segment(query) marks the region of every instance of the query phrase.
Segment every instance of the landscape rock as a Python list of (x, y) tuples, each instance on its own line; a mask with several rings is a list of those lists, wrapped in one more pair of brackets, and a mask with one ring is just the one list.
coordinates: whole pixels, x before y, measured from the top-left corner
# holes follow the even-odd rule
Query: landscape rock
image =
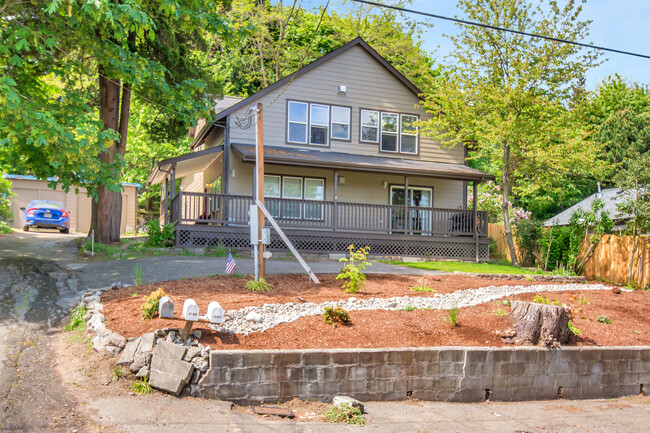
[(192, 334), (195, 338), (200, 339), (202, 335), (202, 331), (200, 330), (192, 330)]
[(98, 314), (94, 314), (87, 322), (87, 326), (90, 330), (94, 331), (98, 328), (102, 326), (99, 325), (103, 325), (103, 322), (105, 322), (105, 317), (103, 314), (99, 313)]
[(142, 352), (149, 352), (153, 350), (155, 343), (155, 334), (153, 333), (146, 333), (141, 336), (141, 340), (139, 349), (138, 350)]
[(126, 344), (126, 340), (118, 334), (109, 330), (105, 330), (100, 333), (96, 334), (92, 341), (93, 346), (96, 351), (100, 352), (108, 346), (112, 346), (116, 347), (120, 349), (124, 348)]
[(195, 360), (191, 362), (195, 368), (202, 373), (204, 373), (208, 370), (209, 366), (209, 362), (208, 361), (203, 359), (204, 358), (195, 358)]
[(151, 362), (149, 383), (155, 388), (175, 395), (179, 395), (183, 389), (190, 381), (194, 368), (191, 363), (172, 358), (167, 356), (173, 352), (166, 350), (158, 350), (160, 346), (159, 344), (154, 351)]
[(144, 378), (149, 377), (150, 373), (150, 367), (148, 366), (144, 366), (135, 374), (136, 378), (140, 379)]
[(130, 371), (134, 373), (138, 372), (141, 368), (150, 365), (152, 354), (144, 352), (136, 352), (132, 362), (129, 367)]
[(246, 316), (246, 320), (250, 322), (254, 322), (259, 323), (263, 321), (262, 315), (261, 314), (257, 312), (251, 311)]
[(333, 399), (333, 405), (335, 406), (339, 406), (343, 404), (348, 404), (352, 407), (357, 407), (360, 409), (361, 413), (365, 413), (365, 408), (364, 404), (357, 400), (353, 398), (346, 396), (335, 396)]
[(183, 359), (186, 361), (192, 361), (195, 357), (200, 356), (201, 352), (201, 349), (197, 347), (190, 347), (187, 351)]
[(110, 345), (106, 345), (104, 349), (106, 349), (104, 350), (114, 357), (116, 355), (121, 352), (119, 351), (122, 350), (118, 347)]
[(195, 369), (195, 370), (192, 375), (192, 377), (190, 383), (193, 384), (197, 384), (199, 379), (200, 379), (201, 373), (201, 372)]
[(141, 336), (133, 340), (128, 341), (117, 364), (123, 366), (129, 365), (133, 363), (133, 359), (137, 352), (141, 342)]

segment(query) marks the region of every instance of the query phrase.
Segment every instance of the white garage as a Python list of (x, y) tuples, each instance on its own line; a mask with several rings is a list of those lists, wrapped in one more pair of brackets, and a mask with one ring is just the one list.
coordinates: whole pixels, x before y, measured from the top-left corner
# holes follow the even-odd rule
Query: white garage
[[(48, 200), (61, 202), (70, 215), (70, 230), (73, 232), (88, 233), (91, 220), (91, 198), (87, 196), (85, 188), (80, 188), (77, 195), (73, 188), (67, 193), (59, 188), (53, 189), (48, 186), (48, 181), (55, 180), (42, 181), (30, 176), (8, 174), (3, 176), (12, 183), (12, 191), (14, 195), (11, 203), (13, 214), (12, 228), (23, 228), (23, 213), (20, 207), (26, 207), (33, 200)], [(123, 183), (122, 202), (121, 234), (123, 234), (128, 226), (132, 232), (137, 226), (137, 191), (141, 185), (130, 183)]]

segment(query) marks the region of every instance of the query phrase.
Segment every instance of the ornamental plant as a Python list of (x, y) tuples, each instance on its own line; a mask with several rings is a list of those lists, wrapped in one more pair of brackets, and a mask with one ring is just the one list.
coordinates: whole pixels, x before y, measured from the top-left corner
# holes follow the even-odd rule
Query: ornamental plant
[(159, 302), (162, 297), (166, 295), (163, 289), (159, 288), (148, 296), (143, 297), (145, 302), (141, 305), (142, 311), (142, 315), (144, 320), (153, 319), (157, 315), (159, 308)]
[(345, 310), (338, 306), (333, 307), (325, 307), (324, 312), (324, 317), (327, 324), (336, 326), (336, 323), (345, 323), (349, 322), (350, 318), (349, 313)]
[(348, 257), (339, 259), (340, 262), (345, 262), (346, 264), (336, 278), (346, 280), (342, 287), (345, 293), (356, 293), (363, 288), (366, 277), (362, 271), (373, 264), (367, 261), (367, 256), (370, 250), (369, 246), (361, 248), (355, 251), (353, 243), (348, 246)]

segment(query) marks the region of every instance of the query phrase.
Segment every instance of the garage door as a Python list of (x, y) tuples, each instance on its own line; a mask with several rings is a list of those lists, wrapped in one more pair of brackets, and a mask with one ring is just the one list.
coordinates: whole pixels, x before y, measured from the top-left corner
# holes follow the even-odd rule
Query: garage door
[(23, 189), (15, 188), (12, 190), (15, 194), (12, 203), (12, 209), (14, 216), (14, 220), (12, 226), (16, 228), (22, 228), (23, 224), (23, 212), (19, 209), (22, 207), (26, 208), (31, 201), (38, 199), (38, 190), (32, 189)]

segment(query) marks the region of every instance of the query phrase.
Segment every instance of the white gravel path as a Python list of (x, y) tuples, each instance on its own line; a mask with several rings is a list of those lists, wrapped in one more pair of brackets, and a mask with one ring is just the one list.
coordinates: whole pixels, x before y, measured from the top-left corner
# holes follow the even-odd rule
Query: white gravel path
[(363, 300), (352, 297), (340, 300), (321, 303), (300, 303), (266, 304), (260, 307), (248, 307), (238, 310), (231, 310), (225, 313), (231, 319), (219, 325), (210, 325), (215, 331), (230, 333), (247, 334), (264, 331), (280, 324), (294, 321), (302, 317), (322, 315), (325, 307), (338, 306), (348, 311), (367, 310), (401, 310), (409, 306), (415, 309), (449, 309), (453, 307), (469, 307), (499, 299), (509, 296), (523, 293), (598, 290), (611, 290), (611, 286), (600, 284), (541, 284), (539, 285), (489, 286), (476, 289), (459, 290), (448, 294), (435, 294), (431, 297), (409, 296), (386, 298), (372, 298)]

